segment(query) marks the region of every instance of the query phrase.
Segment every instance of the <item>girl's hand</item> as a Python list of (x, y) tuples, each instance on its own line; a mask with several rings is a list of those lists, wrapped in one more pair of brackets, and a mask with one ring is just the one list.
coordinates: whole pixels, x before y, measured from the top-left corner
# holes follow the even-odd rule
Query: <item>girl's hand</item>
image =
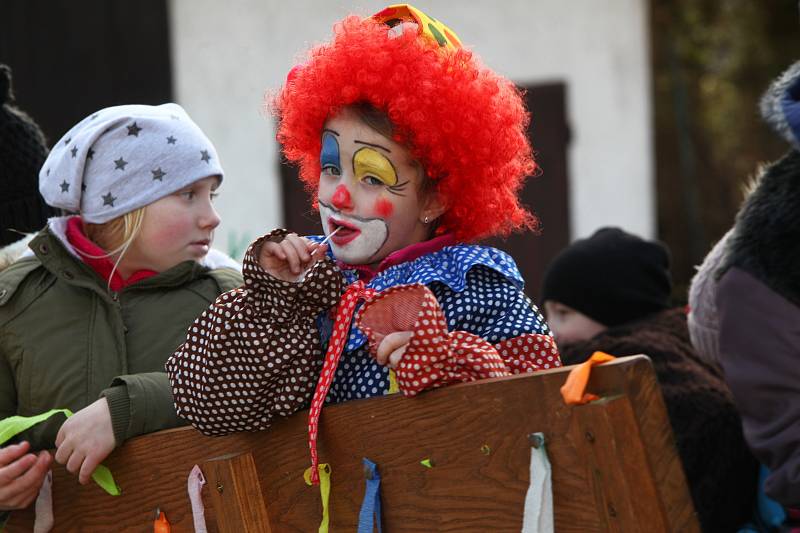
[(101, 398), (68, 418), (61, 427), (55, 441), (57, 448), (55, 456), (56, 461), (66, 465), (66, 469), (73, 474), (79, 474), (79, 483), (84, 484), (88, 483), (94, 470), (113, 450), (116, 444), (114, 435), (109, 407), (106, 398)]
[(404, 331), (402, 332), (394, 332), (385, 336), (378, 346), (376, 357), (376, 361), (381, 365), (394, 369), (398, 366), (405, 352), (408, 343), (412, 335), (411, 331)]
[(296, 282), (302, 279), (303, 273), (319, 260), (324, 258), (327, 250), (327, 244), (319, 245), (295, 234), (289, 234), (280, 242), (272, 242), (268, 241), (263, 243), (259, 252), (258, 260), (261, 267), (272, 276), (285, 281)]
[(6, 511), (26, 508), (36, 499), (43, 482), (52, 462), (52, 457), (47, 451), (43, 451), (38, 454), (28, 453), (30, 446), (28, 442), (18, 444), (0, 448), (0, 510)]

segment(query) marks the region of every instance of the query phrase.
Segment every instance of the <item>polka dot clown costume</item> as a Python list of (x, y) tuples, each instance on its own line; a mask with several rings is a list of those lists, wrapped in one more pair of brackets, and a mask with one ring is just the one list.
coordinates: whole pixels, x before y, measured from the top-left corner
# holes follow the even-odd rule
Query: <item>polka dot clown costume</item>
[[(267, 428), (276, 419), (310, 406), (309, 431), (315, 478), (317, 423), (323, 404), (382, 395), (398, 390), (408, 396), (447, 384), (534, 371), (562, 365), (552, 336), (536, 306), (522, 293), (523, 281), (514, 261), (503, 251), (468, 243), (534, 225), (536, 220), (518, 203), (517, 190), (535, 168), (526, 134), (528, 116), (514, 84), (483, 66), (448, 27), (407, 5), (396, 5), (366, 19), (351, 16), (336, 24), (332, 40), (313, 49), (305, 63), (294, 68), (272, 104), (279, 119), (278, 137), (288, 160), (299, 165), (301, 178), (314, 195), (331, 249), (295, 283), (270, 275), (259, 262), (262, 247), (293, 238), (284, 230), (275, 230), (251, 244), (244, 261), (245, 286), (224, 295), (197, 320), (167, 365), (178, 413), (207, 435)], [(411, 332), (403, 357), (393, 371), (376, 361), (379, 344), (392, 332)], [(352, 110), (362, 106), (386, 116), (392, 131), (385, 133)], [(437, 197), (441, 209), (429, 216), (422, 198)], [(308, 239), (321, 244), (323, 236)]]

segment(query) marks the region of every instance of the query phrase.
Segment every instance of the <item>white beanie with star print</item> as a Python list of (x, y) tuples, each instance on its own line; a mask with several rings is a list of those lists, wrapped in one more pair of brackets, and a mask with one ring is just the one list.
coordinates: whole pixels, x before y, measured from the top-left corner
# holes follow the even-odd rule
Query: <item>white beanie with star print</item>
[(182, 189), (196, 181), (211, 176), (224, 176), (216, 150), (212, 143), (179, 104), (169, 103), (157, 106), (128, 105), (105, 108), (85, 118), (72, 128), (54, 145), (39, 174), (39, 186), (41, 194), (49, 205), (80, 214), (85, 221), (98, 224), (107, 222)]

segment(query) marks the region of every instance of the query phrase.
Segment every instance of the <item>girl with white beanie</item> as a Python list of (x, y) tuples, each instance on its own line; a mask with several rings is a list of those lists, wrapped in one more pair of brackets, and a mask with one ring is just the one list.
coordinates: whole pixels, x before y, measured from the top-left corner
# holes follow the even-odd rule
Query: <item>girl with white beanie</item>
[(181, 424), (175, 412), (163, 362), (185, 338), (187, 327), (220, 294), (242, 283), (237, 263), (209, 247), (220, 219), (212, 203), (224, 174), (213, 145), (179, 105), (167, 104), (158, 106), (130, 105), (102, 109), (79, 122), (56, 143), (40, 171), (40, 191), (49, 205), (73, 214), (48, 220), (48, 226), (32, 240), (29, 253), (0, 274), (0, 417), (37, 415), (52, 409), (69, 409), (76, 413), (66, 421), (58, 414), (21, 435), (20, 443), (0, 449), (0, 510), (24, 508), (34, 500), (52, 461), (48, 452), (31, 453), (56, 446), (55, 459), (86, 484), (100, 461), (129, 437)]

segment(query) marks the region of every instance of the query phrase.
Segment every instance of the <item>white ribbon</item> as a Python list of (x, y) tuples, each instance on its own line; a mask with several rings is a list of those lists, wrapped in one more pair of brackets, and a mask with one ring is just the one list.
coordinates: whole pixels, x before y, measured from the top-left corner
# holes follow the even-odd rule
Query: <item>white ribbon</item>
[(204, 506), (201, 493), (202, 489), (206, 482), (202, 472), (198, 465), (195, 465), (191, 471), (188, 478), (188, 492), (191, 504), (195, 533), (207, 533), (207, 529), (204, 516)]
[(531, 446), (530, 479), (530, 485), (526, 495), (523, 522), (522, 533), (554, 533), (552, 483), (551, 466), (547, 456), (544, 435), (537, 432), (539, 446)]
[(49, 470), (44, 479), (35, 503), (35, 517), (33, 531), (35, 533), (47, 533), (52, 530), (54, 523), (52, 495), (52, 470)]

